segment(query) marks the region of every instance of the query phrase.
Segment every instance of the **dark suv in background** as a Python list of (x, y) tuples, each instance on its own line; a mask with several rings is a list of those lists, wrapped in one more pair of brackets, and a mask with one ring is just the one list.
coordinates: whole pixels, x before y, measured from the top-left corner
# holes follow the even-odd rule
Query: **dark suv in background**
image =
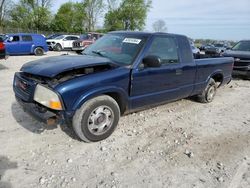
[(239, 42), (235, 45), (235, 46), (231, 48), (231, 50), (226, 51), (223, 55), (223, 56), (228, 57), (233, 57), (234, 59), (233, 75), (241, 75), (249, 79), (250, 79), (250, 40), (243, 40)]

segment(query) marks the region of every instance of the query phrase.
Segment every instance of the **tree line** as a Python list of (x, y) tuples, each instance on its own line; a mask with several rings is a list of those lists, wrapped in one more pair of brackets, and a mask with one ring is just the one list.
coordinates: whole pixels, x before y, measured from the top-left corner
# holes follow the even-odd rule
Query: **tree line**
[[(55, 14), (52, 11), (54, 0), (21, 0), (17, 1), (9, 0), (0, 0), (0, 32), (5, 30), (5, 28), (18, 28), (22, 30), (45, 31), (72, 33), (81, 33), (89, 31), (94, 31), (101, 30), (102, 32), (116, 30), (142, 30), (145, 25), (147, 14), (151, 7), (152, 1), (150, 0), (83, 0), (80, 2), (74, 2), (70, 1), (62, 4)], [(103, 27), (98, 27), (99, 22), (104, 22)]]

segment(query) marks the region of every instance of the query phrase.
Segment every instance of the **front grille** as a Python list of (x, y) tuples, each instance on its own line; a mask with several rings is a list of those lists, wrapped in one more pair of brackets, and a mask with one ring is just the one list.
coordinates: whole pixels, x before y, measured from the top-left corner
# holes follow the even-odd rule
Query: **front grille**
[(235, 58), (234, 66), (249, 66), (250, 64), (250, 59), (246, 60), (248, 59), (243, 59)]
[(32, 101), (35, 88), (36, 84), (33, 80), (30, 80), (19, 73), (16, 73), (14, 79), (14, 83), (13, 85), (15, 94), (19, 96), (18, 97), (24, 100), (25, 101)]
[(74, 42), (73, 45), (73, 47), (81, 47), (81, 43), (79, 42)]

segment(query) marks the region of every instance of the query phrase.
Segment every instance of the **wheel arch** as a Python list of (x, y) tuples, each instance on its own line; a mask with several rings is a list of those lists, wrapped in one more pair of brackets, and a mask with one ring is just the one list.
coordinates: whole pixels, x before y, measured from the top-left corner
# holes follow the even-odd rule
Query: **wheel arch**
[(210, 78), (214, 79), (214, 80), (218, 85), (219, 88), (222, 84), (224, 79), (224, 76), (222, 70), (218, 70), (216, 71), (209, 76), (207, 80), (207, 84), (208, 83)]
[(224, 78), (223, 72), (222, 71), (218, 71), (214, 73), (209, 77), (213, 79), (214, 79), (215, 82), (218, 83), (218, 87), (220, 87), (223, 82)]
[(115, 88), (111, 87), (113, 88), (106, 88), (100, 89), (93, 91), (88, 92), (87, 94), (85, 93), (79, 97), (77, 101), (74, 103), (73, 107), (73, 111), (75, 111), (81, 107), (84, 103), (91, 99), (101, 95), (107, 95), (114, 99), (117, 103), (119, 106), (122, 115), (128, 108), (128, 96), (126, 92), (123, 89), (119, 88)]

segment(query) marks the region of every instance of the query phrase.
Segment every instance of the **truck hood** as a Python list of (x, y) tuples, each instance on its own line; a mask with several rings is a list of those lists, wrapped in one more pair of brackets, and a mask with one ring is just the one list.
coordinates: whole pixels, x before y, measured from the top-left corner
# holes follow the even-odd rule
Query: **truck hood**
[(228, 57), (241, 58), (246, 59), (250, 59), (250, 51), (239, 51), (230, 50), (226, 51), (223, 55), (223, 56)]
[(104, 65), (116, 66), (118, 65), (114, 63), (109, 60), (109, 59), (101, 57), (82, 55), (63, 55), (61, 56), (49, 57), (38, 60), (32, 61), (23, 65), (20, 70), (23, 72), (31, 74), (45, 77), (52, 78), (56, 76), (61, 73), (81, 68), (91, 67), (95, 66)]

